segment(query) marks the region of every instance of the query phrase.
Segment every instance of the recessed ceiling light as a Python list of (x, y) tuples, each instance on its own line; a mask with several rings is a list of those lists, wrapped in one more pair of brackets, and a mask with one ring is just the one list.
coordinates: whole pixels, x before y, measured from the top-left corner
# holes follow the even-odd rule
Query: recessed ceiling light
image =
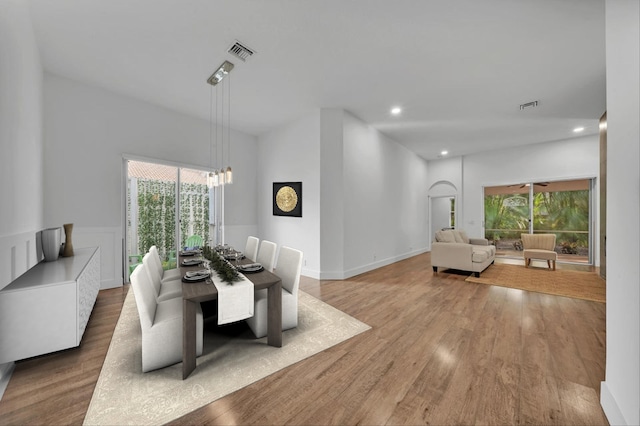
[(447, 155), (448, 155), (448, 151), (446, 150), (442, 150), (440, 154), (444, 156)]
[(399, 115), (402, 111), (403, 110), (399, 107), (393, 107), (391, 110), (391, 114), (394, 115)]
[(577, 127), (573, 129), (573, 131), (574, 133), (578, 133), (583, 131), (586, 129), (583, 127)]

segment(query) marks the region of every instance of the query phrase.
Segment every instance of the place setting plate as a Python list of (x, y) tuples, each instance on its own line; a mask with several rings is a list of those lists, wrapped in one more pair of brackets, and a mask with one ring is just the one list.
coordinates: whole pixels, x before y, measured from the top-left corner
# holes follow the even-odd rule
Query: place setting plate
[(197, 271), (189, 271), (183, 276), (182, 281), (185, 282), (199, 282), (207, 280), (210, 276), (210, 272), (207, 270), (201, 270)]
[(203, 260), (201, 259), (195, 259), (191, 258), (193, 259), (186, 259), (182, 260), (181, 265), (184, 266), (194, 266), (199, 265), (203, 263)]
[(239, 265), (237, 266), (237, 270), (242, 273), (255, 273), (260, 272), (264, 270), (264, 267), (259, 263), (252, 263), (254, 264)]

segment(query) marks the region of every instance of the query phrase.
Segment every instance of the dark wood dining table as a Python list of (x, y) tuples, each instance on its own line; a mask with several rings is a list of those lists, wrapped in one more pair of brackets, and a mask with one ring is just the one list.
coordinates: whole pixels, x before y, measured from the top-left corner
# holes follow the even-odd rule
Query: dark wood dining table
[[(218, 291), (211, 280), (191, 283), (182, 281), (183, 307), (183, 379), (187, 378), (194, 370), (196, 366), (196, 314), (197, 308), (196, 303), (217, 299)], [(254, 290), (268, 289), (267, 338), (267, 344), (276, 347), (282, 347), (282, 293), (281, 279), (276, 275), (268, 271), (264, 270), (260, 272), (244, 274), (254, 285)], [(189, 271), (202, 269), (202, 265), (188, 266), (182, 266), (182, 260), (193, 258), (192, 256), (180, 256), (178, 260), (178, 266), (183, 277)], [(243, 264), (254, 263), (245, 258), (238, 262)]]

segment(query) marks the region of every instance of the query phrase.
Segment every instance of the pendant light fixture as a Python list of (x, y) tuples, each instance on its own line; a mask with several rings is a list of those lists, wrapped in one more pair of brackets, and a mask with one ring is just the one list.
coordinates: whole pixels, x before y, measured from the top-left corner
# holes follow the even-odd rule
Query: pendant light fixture
[[(227, 140), (230, 162), (230, 140), (231, 136), (230, 119), (230, 101), (231, 97), (230, 88), (230, 79), (229, 72), (234, 68), (234, 64), (228, 61), (224, 61), (216, 71), (211, 75), (207, 81), (211, 86), (216, 88), (215, 105), (215, 129), (210, 132), (210, 136), (215, 131), (215, 145), (212, 141), (212, 146), (215, 146), (216, 158), (219, 158), (220, 168), (218, 169), (217, 161), (212, 163), (215, 168), (209, 174), (208, 181), (211, 181), (211, 186), (214, 187), (233, 183), (232, 172), (230, 165), (224, 166), (225, 159), (224, 155), (225, 143), (225, 126), (227, 130)], [(218, 126), (218, 86), (220, 84), (222, 93), (220, 111), (220, 122), (221, 126)], [(220, 148), (222, 154), (218, 157), (218, 128), (221, 127)], [(227, 120), (225, 125), (225, 85), (227, 88)], [(210, 120), (212, 127), (213, 123), (214, 109), (212, 105)], [(213, 106), (213, 94), (211, 97), (211, 103)]]

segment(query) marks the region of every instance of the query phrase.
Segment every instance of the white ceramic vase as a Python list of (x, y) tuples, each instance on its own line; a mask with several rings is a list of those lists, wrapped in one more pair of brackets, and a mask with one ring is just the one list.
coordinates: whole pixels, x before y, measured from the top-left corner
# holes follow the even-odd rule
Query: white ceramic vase
[(44, 261), (54, 261), (58, 259), (60, 253), (61, 237), (61, 227), (55, 228), (49, 228), (42, 231), (42, 248), (44, 256)]

